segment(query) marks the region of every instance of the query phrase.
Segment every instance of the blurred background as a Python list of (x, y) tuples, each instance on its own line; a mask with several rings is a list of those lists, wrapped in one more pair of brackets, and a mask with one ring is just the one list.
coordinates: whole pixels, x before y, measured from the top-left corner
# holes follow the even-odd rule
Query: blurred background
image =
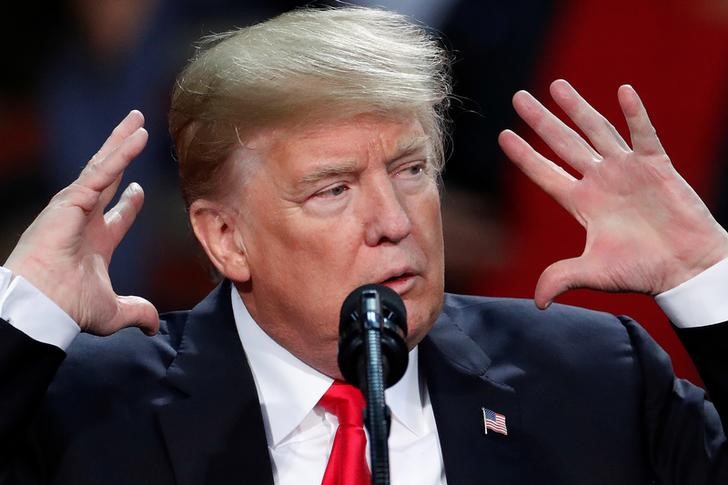
[[(455, 93), (459, 96), (453, 107), (452, 147), (444, 179), (444, 211), (448, 291), (530, 298), (541, 270), (557, 259), (581, 254), (585, 232), (574, 220), (508, 163), (495, 143), (499, 130), (514, 128), (548, 153), (516, 120), (509, 99), (518, 89), (528, 89), (554, 109), (547, 96), (550, 81), (566, 77), (626, 135), (615, 94), (619, 85), (627, 82), (638, 88), (672, 161), (724, 225), (728, 222), (728, 16), (728, 0), (484, 0), (396, 0), (350, 2), (399, 10), (431, 27), (454, 54)], [(166, 112), (173, 79), (193, 52), (192, 43), (200, 36), (259, 21), (303, 3), (294, 1), (174, 0), (67, 0), (40, 5), (29, 2), (8, 1), (0, 83), (0, 211), (3, 230), (0, 239), (0, 253), (7, 256), (21, 233), (54, 193), (73, 180), (116, 123), (133, 107), (145, 113), (151, 142), (126, 175), (126, 182), (139, 181), (147, 194), (145, 209), (111, 262), (112, 281), (120, 294), (136, 293), (152, 300), (160, 311), (191, 307), (214, 286), (192, 236), (177, 188), (176, 171), (166, 128)], [(632, 295), (608, 295), (576, 290), (558, 301), (634, 316), (671, 354), (678, 374), (699, 381), (692, 364), (651, 298)]]

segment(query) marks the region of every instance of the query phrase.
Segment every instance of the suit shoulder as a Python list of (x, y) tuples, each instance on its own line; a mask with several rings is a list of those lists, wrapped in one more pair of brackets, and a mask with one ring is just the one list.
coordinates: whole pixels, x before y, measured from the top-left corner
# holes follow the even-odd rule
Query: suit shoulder
[(546, 310), (540, 310), (532, 299), (476, 296), (466, 295), (446, 294), (445, 302), (442, 313), (452, 318), (468, 320), (479, 320), (483, 319), (503, 322), (508, 321), (509, 326), (520, 323), (558, 322), (558, 325), (572, 325), (585, 320), (592, 324), (612, 326), (629, 317), (620, 317), (604, 312), (562, 304), (553, 304)]
[(625, 325), (631, 322), (629, 318), (567, 305), (553, 304), (546, 310), (537, 309), (533, 300), (527, 299), (468, 296), (447, 294), (441, 319), (459, 328), (491, 355), (503, 354), (503, 358), (522, 354), (527, 355), (534, 352), (546, 355), (567, 357), (575, 360), (593, 357), (606, 349), (615, 349), (631, 347), (630, 335)]
[(74, 341), (68, 350), (69, 357), (81, 356), (91, 354), (103, 360), (104, 355), (112, 356), (116, 353), (106, 354), (111, 350), (121, 350), (128, 355), (142, 354), (154, 349), (161, 349), (175, 350), (179, 347), (189, 311), (180, 311), (160, 314), (160, 327), (158, 333), (153, 336), (147, 336), (139, 329), (135, 327), (128, 327), (108, 336), (98, 336), (82, 333)]
[(160, 315), (160, 330), (155, 336), (146, 336), (140, 329), (133, 327), (123, 329), (109, 336), (101, 337), (81, 333), (68, 349), (66, 358), (59, 369), (56, 380), (66, 385), (71, 381), (74, 386), (115, 386), (114, 382), (124, 385), (139, 379), (144, 380), (146, 376), (155, 379), (164, 374), (177, 353), (187, 319), (188, 311), (180, 311)]

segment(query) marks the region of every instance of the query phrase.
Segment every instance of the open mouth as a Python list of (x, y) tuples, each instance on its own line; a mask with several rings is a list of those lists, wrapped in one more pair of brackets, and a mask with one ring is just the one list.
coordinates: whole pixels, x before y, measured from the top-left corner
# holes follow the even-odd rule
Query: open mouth
[(401, 274), (387, 278), (380, 283), (389, 287), (401, 295), (403, 293), (409, 290), (414, 283), (415, 274), (408, 272), (406, 272)]
[(403, 273), (403, 274), (396, 276), (391, 277), (383, 281), (382, 284), (394, 283), (403, 281), (413, 276), (411, 273)]

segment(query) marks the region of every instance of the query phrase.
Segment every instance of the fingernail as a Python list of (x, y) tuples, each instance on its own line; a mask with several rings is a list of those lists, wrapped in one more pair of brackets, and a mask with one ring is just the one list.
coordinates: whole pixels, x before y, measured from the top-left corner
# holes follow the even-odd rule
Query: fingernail
[(559, 78), (552, 82), (551, 87), (556, 87), (560, 85), (573, 89), (573, 87), (567, 80), (563, 78)]
[(122, 121), (122, 123), (128, 120), (133, 117), (137, 117), (140, 118), (142, 126), (144, 123), (144, 117), (142, 113), (138, 110), (137, 109), (133, 109), (128, 113)]
[(131, 182), (124, 191), (125, 195), (130, 196), (131, 196), (137, 193), (141, 193), (143, 191), (141, 186), (137, 183), (135, 182)]

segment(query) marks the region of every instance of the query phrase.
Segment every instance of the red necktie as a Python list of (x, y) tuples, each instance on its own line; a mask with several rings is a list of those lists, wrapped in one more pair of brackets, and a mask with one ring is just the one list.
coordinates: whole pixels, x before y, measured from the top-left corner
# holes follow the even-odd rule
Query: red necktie
[(371, 483), (370, 472), (365, 458), (366, 437), (363, 427), (363, 419), (364, 399), (360, 391), (352, 385), (336, 379), (318, 403), (326, 410), (338, 417), (339, 425), (335, 435), (331, 453), (321, 485), (367, 485)]

